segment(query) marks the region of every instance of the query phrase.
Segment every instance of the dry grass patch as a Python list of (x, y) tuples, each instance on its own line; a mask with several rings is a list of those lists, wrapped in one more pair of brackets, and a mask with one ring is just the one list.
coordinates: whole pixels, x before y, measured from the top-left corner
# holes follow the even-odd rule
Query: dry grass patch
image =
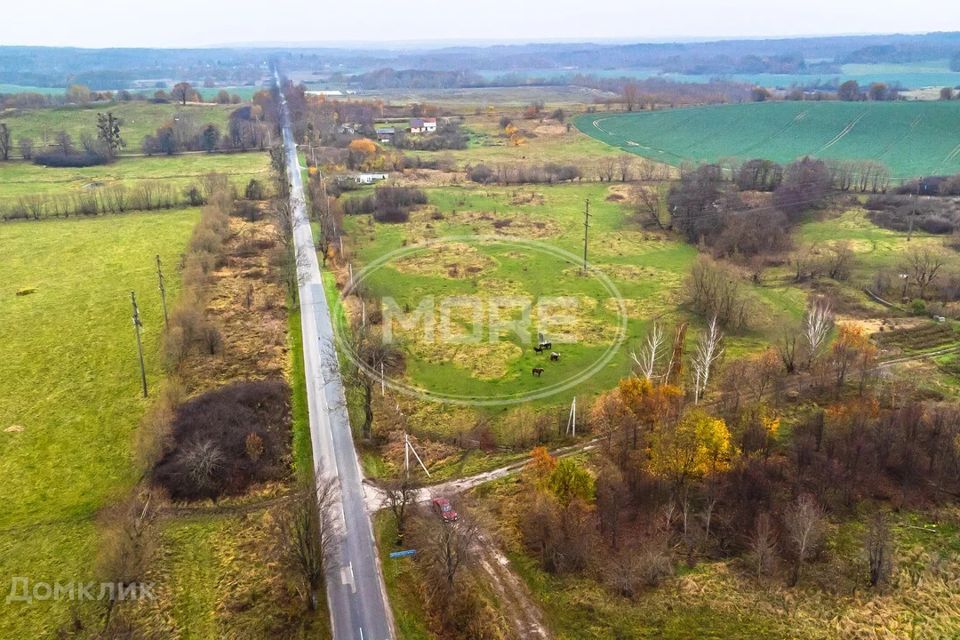
[(399, 272), (418, 275), (462, 279), (474, 277), (497, 266), (496, 261), (466, 243), (445, 243), (425, 248), (392, 262), (391, 266)]
[(186, 387), (192, 391), (250, 378), (252, 373), (257, 377), (284, 377), (288, 364), (287, 325), (284, 287), (274, 275), (275, 266), (271, 265), (269, 255), (276, 243), (273, 223), (265, 219), (251, 223), (232, 216), (230, 220), (230, 236), (223, 245), (224, 265), (212, 272), (212, 281), (204, 314), (218, 327), (223, 339), (223, 352), (214, 357), (202, 356), (188, 358), (181, 366), (180, 373)]
[(638, 254), (655, 251), (666, 251), (676, 246), (676, 242), (662, 235), (652, 232), (633, 230), (621, 230), (605, 233), (602, 242), (593, 243), (592, 249), (593, 255), (612, 256), (634, 256)]
[(485, 340), (475, 344), (460, 344), (409, 342), (409, 352), (418, 359), (433, 364), (449, 364), (462, 372), (450, 372), (454, 375), (466, 375), (484, 381), (505, 379), (518, 376), (515, 363), (522, 355), (522, 349), (513, 343), (502, 341), (491, 343)]
[[(519, 238), (538, 239), (559, 236), (564, 229), (552, 219), (524, 214), (497, 213), (468, 210), (442, 214), (443, 220), (448, 223), (471, 226), (472, 233), (483, 236), (500, 236), (510, 238)], [(428, 207), (412, 212), (406, 227), (408, 238), (425, 238), (436, 237), (435, 224), (437, 220), (433, 217), (437, 215), (436, 210)], [(520, 204), (537, 204), (535, 193), (531, 201)], [(527, 193), (523, 198), (531, 197)]]

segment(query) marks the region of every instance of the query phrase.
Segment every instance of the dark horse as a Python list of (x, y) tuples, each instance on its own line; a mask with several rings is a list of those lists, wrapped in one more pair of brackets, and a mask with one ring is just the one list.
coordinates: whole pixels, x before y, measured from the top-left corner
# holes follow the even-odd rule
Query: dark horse
[(544, 372), (544, 368), (542, 367), (534, 367), (532, 370), (532, 374), (535, 376), (540, 377), (543, 372)]
[(558, 361), (560, 358), (560, 354), (556, 352), (551, 352), (550, 356), (550, 360), (553, 361)]
[(538, 346), (534, 347), (535, 353), (541, 353), (552, 348), (552, 342), (541, 342)]

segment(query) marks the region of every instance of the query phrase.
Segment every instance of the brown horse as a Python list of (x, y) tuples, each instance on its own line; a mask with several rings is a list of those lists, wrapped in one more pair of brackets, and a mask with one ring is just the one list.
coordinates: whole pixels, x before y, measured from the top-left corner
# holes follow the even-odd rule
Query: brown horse
[(544, 372), (544, 368), (542, 367), (534, 367), (532, 370), (532, 374), (535, 376), (540, 377), (543, 372)]

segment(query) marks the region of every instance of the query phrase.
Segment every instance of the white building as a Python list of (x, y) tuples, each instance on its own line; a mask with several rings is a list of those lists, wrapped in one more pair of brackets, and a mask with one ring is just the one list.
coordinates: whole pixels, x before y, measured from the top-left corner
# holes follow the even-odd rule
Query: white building
[(437, 118), (415, 118), (410, 120), (410, 133), (432, 133), (437, 131)]

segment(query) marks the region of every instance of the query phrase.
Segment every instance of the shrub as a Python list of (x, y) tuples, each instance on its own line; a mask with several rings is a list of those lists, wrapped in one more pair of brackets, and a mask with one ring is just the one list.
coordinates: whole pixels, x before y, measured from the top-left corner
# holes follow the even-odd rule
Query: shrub
[[(152, 480), (166, 489), (173, 500), (216, 499), (223, 495), (240, 493), (252, 483), (282, 478), (287, 474), (288, 434), (290, 420), (289, 389), (283, 380), (263, 380), (233, 384), (203, 394), (179, 406), (171, 424), (172, 446), (151, 471)], [(252, 448), (260, 453), (253, 457), (248, 453)]]

